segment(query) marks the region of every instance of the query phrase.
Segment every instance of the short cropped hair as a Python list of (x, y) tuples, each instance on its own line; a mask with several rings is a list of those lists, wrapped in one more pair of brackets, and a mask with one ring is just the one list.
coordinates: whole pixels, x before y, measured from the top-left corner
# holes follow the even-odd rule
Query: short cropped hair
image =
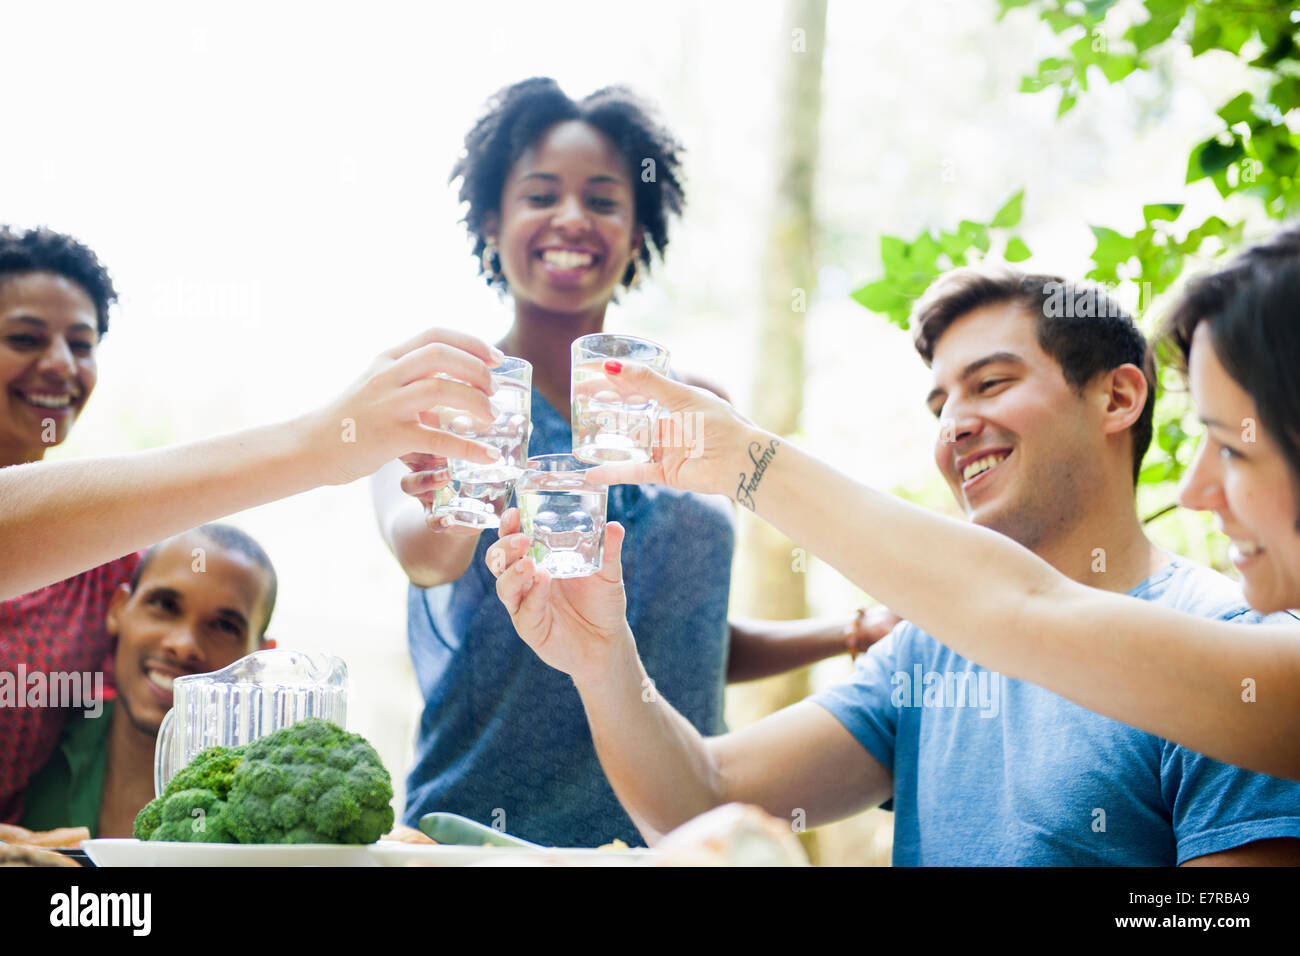
[(1148, 384), (1147, 401), (1132, 428), (1134, 485), (1152, 438), (1156, 385), (1154, 352), (1133, 319), (1115, 299), (1094, 284), (1072, 282), (1058, 276), (1022, 273), (1013, 269), (989, 270), (966, 267), (953, 270), (936, 280), (918, 303), (911, 320), (915, 347), (928, 366), (932, 363), (936, 343), (953, 323), (973, 311), (986, 306), (1006, 303), (1018, 306), (1035, 321), (1039, 346), (1060, 365), (1066, 381), (1080, 393), (1096, 375), (1130, 363), (1141, 370)]
[[(199, 526), (193, 530), (224, 549), (246, 557), (266, 572), (267, 588), (264, 602), (266, 612), (258, 638), (264, 637), (272, 615), (277, 597), (278, 581), (277, 574), (266, 552), (253, 538), (241, 530), (230, 525), (213, 523)], [(130, 579), (130, 590), (134, 594), (150, 562), (164, 542), (160, 542), (149, 547)]]

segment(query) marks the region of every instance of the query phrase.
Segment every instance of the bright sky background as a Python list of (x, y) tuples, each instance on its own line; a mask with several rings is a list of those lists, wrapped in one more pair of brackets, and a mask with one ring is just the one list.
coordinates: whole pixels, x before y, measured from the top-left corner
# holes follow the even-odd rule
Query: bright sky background
[[(708, 373), (744, 406), (752, 392), (759, 258), (770, 204), (776, 85), (791, 42), (774, 0), (631, 3), (74, 3), (2, 1), (6, 89), (0, 169), (0, 222), (67, 230), (92, 246), (111, 270), (123, 298), (100, 354), (100, 384), (72, 439), (51, 457), (108, 453), (201, 436), (289, 416), (326, 400), (362, 371), (374, 353), (432, 324), (463, 328), (491, 341), (508, 327), (509, 311), (477, 278), (447, 174), (466, 131), (493, 90), (530, 75), (551, 75), (578, 97), (608, 83), (628, 83), (656, 104), (687, 148), (688, 212), (675, 229), (666, 264), (608, 325), (664, 341), (678, 369)], [(993, 0), (831, 1), (818, 203), (824, 228), (822, 280), (808, 315), (807, 445), (844, 468), (884, 487), (937, 481), (929, 453), (935, 425), (921, 403), (930, 381), (905, 335), (848, 300), (849, 289), (879, 274), (878, 237), (990, 216), (1018, 187), (1027, 186), (1024, 233), (1039, 268), (1081, 273), (1091, 244), (1088, 222), (1132, 230), (1140, 202), (1210, 199), (1182, 185), (1187, 148), (1213, 128), (1219, 92), (1240, 68), (1231, 61), (1173, 62), (1173, 96), (1138, 78), (1127, 90), (1101, 89), (1058, 124), (1053, 95), (1019, 95), (1019, 77), (1059, 42), (1029, 16), (995, 23)], [(272, 630), (283, 644), (345, 655), (354, 681), (351, 726), (375, 740), (401, 787), (420, 703), (405, 654), (405, 580), (377, 535), (364, 482), (267, 506), (233, 519), (263, 541), (281, 573), (280, 602)], [(819, 611), (848, 611), (859, 596), (834, 574), (817, 567), (810, 581)]]

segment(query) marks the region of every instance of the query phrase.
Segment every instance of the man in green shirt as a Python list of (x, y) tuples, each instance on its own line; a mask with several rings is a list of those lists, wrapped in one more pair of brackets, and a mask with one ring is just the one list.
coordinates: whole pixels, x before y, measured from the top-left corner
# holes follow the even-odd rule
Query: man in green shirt
[(98, 716), (86, 709), (70, 718), (57, 751), (27, 787), (22, 826), (35, 831), (85, 825), (94, 837), (131, 837), (135, 815), (153, 798), (155, 740), (163, 718), (172, 705), (172, 684), (175, 677), (218, 670), (263, 647), (273, 646), (264, 636), (276, 597), (276, 575), (267, 555), (251, 537), (228, 525), (205, 525), (152, 546), (129, 584), (122, 585), (111, 601), (106, 618), (107, 633), (118, 637), (114, 663), (118, 700), (106, 703)]

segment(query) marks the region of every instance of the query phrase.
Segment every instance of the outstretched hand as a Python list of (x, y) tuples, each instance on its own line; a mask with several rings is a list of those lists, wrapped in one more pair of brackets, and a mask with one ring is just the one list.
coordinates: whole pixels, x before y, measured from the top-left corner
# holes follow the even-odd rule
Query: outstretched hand
[(641, 364), (606, 363), (604, 375), (591, 378), (576, 388), (593, 393), (615, 391), (632, 405), (652, 398), (659, 404), (654, 461), (636, 464), (601, 464), (586, 473), (591, 480), (611, 484), (626, 483), (655, 484), (704, 493), (722, 493), (735, 497), (737, 466), (748, 462), (746, 446), (755, 429), (733, 406), (710, 391), (676, 382)]
[(617, 521), (606, 524), (601, 569), (586, 577), (554, 579), (527, 554), (530, 544), (528, 536), (519, 532), (519, 511), (512, 507), (502, 515), (498, 541), (488, 549), (484, 559), (497, 580), (497, 593), (511, 617), (518, 634), (546, 664), (570, 675), (579, 685), (607, 674), (630, 650), (634, 652), (634, 641), (626, 617), (626, 598), (622, 580), (621, 549), (625, 531)]
[(889, 634), (903, 619), (883, 605), (878, 604), (867, 607), (860, 607), (852, 620), (846, 627), (846, 642), (851, 656), (855, 658)]
[(430, 420), (430, 408), (452, 408), (484, 422), (494, 418), (489, 402), (492, 386), (490, 369), (500, 362), (500, 353), (473, 336), (447, 329), (430, 329), (379, 355), (362, 376), (330, 404), (304, 417), (309, 450), (317, 458), (325, 482), (344, 484), (373, 472), (389, 460), (414, 453), (486, 463), (499, 459), (499, 452), (488, 445), (453, 434)]

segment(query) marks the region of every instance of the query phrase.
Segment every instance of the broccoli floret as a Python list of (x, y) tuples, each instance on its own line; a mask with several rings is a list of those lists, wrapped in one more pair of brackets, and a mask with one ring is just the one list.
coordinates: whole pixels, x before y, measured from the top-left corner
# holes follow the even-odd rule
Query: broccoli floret
[(162, 808), (164, 801), (164, 797), (157, 797), (142, 809), (135, 819), (133, 830), (134, 837), (139, 840), (149, 840), (162, 821)]
[(185, 842), (228, 843), (237, 842), (226, 825), (227, 803), (213, 790), (194, 788), (180, 791), (165, 798), (161, 810), (161, 822), (149, 839)]
[(137, 839), (240, 843), (373, 843), (393, 827), (391, 778), (374, 749), (365, 739), (318, 718), (310, 718), (238, 748), (212, 747), (196, 756), (136, 818), (134, 830)]
[(228, 748), (217, 746), (202, 751), (184, 768), (177, 772), (164, 789), (164, 797), (188, 789), (202, 789), (211, 790), (223, 799), (227, 796), (235, 771), (242, 759), (246, 747)]
[(244, 748), (211, 747), (201, 752), (169, 781), (162, 794), (149, 803), (137, 816), (133, 830), (134, 836), (141, 840), (179, 840), (187, 842), (236, 842), (220, 819), (224, 816), (224, 800), (229, 791), (235, 769), (243, 758)]
[(233, 772), (224, 822), (240, 843), (373, 843), (392, 828), (394, 816), (390, 803), (393, 795), (390, 776), (372, 746), (359, 735), (348, 733), (323, 719), (310, 718), (246, 745), (242, 759)]

